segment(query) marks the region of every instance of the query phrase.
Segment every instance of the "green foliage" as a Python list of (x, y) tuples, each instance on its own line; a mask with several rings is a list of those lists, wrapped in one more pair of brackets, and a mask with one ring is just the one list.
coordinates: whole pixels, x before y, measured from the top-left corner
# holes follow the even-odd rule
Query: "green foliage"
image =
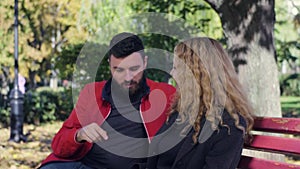
[(0, 58), (1, 56), (0, 63), (0, 75), (3, 73), (1, 69), (2, 69), (3, 66), (11, 66), (13, 63), (13, 34), (12, 36), (13, 30), (13, 19), (14, 13), (12, 4), (8, 1), (0, 1), (0, 37), (1, 35), (0, 44)]
[[(300, 11), (291, 1), (276, 1), (275, 11), (276, 11), (275, 37), (275, 44), (277, 61), (278, 67), (282, 70), (282, 74), (280, 76), (280, 87), (282, 96), (300, 96), (300, 76), (299, 72), (300, 62), (300, 37), (298, 23), (298, 18)], [(298, 9), (298, 14), (295, 15), (290, 12), (295, 9)]]
[(173, 53), (174, 47), (178, 41), (179, 40), (173, 37), (170, 37), (166, 35), (154, 34), (146, 33), (144, 34), (139, 35), (143, 41), (146, 49), (149, 48), (155, 48), (167, 51)]
[(10, 119), (10, 107), (0, 107), (0, 126), (7, 127), (9, 125)]
[[(287, 63), (288, 69), (289, 69), (293, 72), (296, 72), (296, 68), (300, 66), (300, 61), (299, 57), (300, 53), (300, 35), (297, 31), (297, 15), (294, 15), (289, 11), (294, 8), (288, 6), (289, 2), (287, 1), (281, 1), (276, 3), (275, 11), (276, 11), (275, 35), (275, 44), (277, 61), (279, 68), (283, 68), (283, 64)], [(298, 31), (299, 31), (300, 30), (298, 27)]]
[(61, 53), (58, 54), (57, 59), (55, 63), (55, 67), (58, 71), (59, 69), (59, 77), (63, 79), (71, 80), (72, 78), (73, 73), (75, 69), (74, 66), (76, 62), (78, 56), (84, 44), (82, 43), (78, 43), (80, 44), (70, 44), (63, 47)]
[(299, 117), (300, 115), (300, 97), (288, 96), (281, 96), (280, 100), (281, 102), (282, 110), (284, 118), (285, 117)]
[[(82, 28), (87, 31), (90, 36), (94, 36), (101, 29), (115, 19), (125, 16), (129, 14), (131, 10), (126, 3), (126, 1), (120, 0), (113, 0), (115, 1), (107, 0), (99, 0), (95, 1), (91, 0), (82, 0), (81, 3), (81, 7), (78, 16), (78, 20)], [(111, 29), (117, 29), (118, 25), (113, 25), (115, 26)]]
[[(79, 35), (80, 35), (81, 40), (83, 35), (76, 32), (76, 29), (71, 29), (78, 23), (74, 19), (80, 7), (79, 2), (81, 0), (55, 0), (51, 1), (45, 0), (35, 1), (29, 0), (19, 0), (18, 8), (19, 6), (19, 36), (18, 40), (19, 44), (19, 70), (22, 75), (26, 77), (30, 87), (36, 87), (36, 84), (41, 81), (46, 82), (50, 77), (52, 69), (51, 65), (56, 53), (60, 51), (60, 49), (66, 42)], [(13, 61), (14, 45), (13, 41), (14, 33), (13, 29), (14, 17), (14, 3), (7, 1), (0, 1), (0, 34), (1, 38), (0, 53), (1, 60), (0, 61), (0, 68), (3, 66), (9, 67), (10, 72), (13, 72), (14, 59)], [(10, 73), (10, 78), (13, 78), (14, 74)]]
[[(27, 91), (24, 96), (23, 113), (24, 111), (24, 123), (33, 124), (38, 124), (46, 122), (51, 122), (57, 120), (65, 120), (69, 115), (73, 108), (73, 103), (72, 92), (70, 88), (61, 88), (54, 90), (48, 87), (41, 87), (36, 89)], [(0, 125), (5, 127), (9, 125), (11, 109), (9, 105), (0, 107)]]
[(46, 122), (58, 120), (64, 120), (67, 118), (73, 107), (71, 91), (70, 89), (61, 88), (58, 90), (54, 91), (53, 89), (46, 87), (42, 87), (35, 90), (28, 91), (25, 96), (24, 103), (24, 109), (25, 117), (24, 121), (27, 123), (34, 124), (38, 124), (42, 122)]
[[(284, 62), (282, 61), (287, 61), (290, 65), (296, 62), (300, 59), (299, 58), (298, 56), (295, 56), (295, 52), (292, 51), (295, 50), (299, 50), (300, 52), (300, 42), (296, 41), (283, 41), (279, 39), (276, 39), (276, 45), (275, 45), (277, 49), (278, 49), (276, 55), (277, 53), (277, 60), (280, 65)], [(299, 65), (300, 67), (300, 63), (299, 61)]]
[(220, 19), (210, 6), (205, 2), (201, 0), (193, 1), (189, 0), (189, 1), (174, 0), (170, 1), (152, 0), (130, 0), (129, 3), (133, 9), (138, 13), (146, 12), (165, 13), (174, 15), (181, 18), (185, 20), (185, 27), (190, 30), (190, 33), (194, 35), (204, 35), (212, 37), (219, 39), (223, 37)]
[(287, 74), (285, 75), (281, 75), (280, 80), (280, 85), (281, 95), (284, 96), (300, 96), (300, 74), (294, 73), (296, 74), (290, 74), (292, 75)]
[(59, 73), (60, 78), (65, 79), (72, 80), (72, 78), (77, 81), (80, 80), (80, 83), (84, 84), (95, 81), (107, 80), (110, 76), (110, 74), (108, 62), (108, 58), (106, 54), (108, 50), (108, 45), (103, 45), (96, 43), (90, 42), (85, 43), (73, 44), (65, 46), (67, 47), (62, 48), (62, 52), (58, 56), (58, 60), (56, 61), (55, 68), (59, 70), (60, 74)]
[(146, 77), (152, 80), (159, 82), (168, 82), (168, 80), (171, 76), (170, 77), (169, 73), (159, 70), (155, 69), (147, 69), (145, 72)]
[[(0, 126), (4, 126), (5, 127), (9, 125), (10, 117), (10, 110), (9, 103), (8, 92), (9, 94), (8, 88), (1, 88), (1, 85), (0, 88)], [(3, 80), (2, 82), (0, 77), (0, 84), (4, 85)]]

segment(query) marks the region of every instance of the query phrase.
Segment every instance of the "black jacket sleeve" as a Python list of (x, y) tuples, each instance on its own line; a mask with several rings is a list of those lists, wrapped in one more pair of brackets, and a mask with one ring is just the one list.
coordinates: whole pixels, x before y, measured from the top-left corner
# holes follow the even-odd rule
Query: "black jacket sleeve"
[(230, 132), (226, 127), (222, 127), (218, 132), (220, 132), (216, 135), (216, 139), (212, 144), (214, 145), (211, 145), (212, 149), (210, 150), (205, 158), (205, 164), (204, 169), (234, 169), (237, 167), (241, 154), (243, 146), (244, 141), (243, 138), (243, 131), (238, 129), (235, 127), (230, 127)]

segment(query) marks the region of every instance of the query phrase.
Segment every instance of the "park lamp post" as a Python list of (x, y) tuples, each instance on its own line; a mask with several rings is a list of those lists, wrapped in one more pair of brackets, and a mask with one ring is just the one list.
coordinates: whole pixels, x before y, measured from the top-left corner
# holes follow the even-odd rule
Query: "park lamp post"
[(21, 141), (26, 141), (26, 137), (23, 133), (23, 127), (24, 115), (23, 110), (24, 96), (22, 92), (19, 89), (18, 82), (19, 84), (18, 73), (18, 0), (15, 0), (14, 11), (14, 76), (15, 74), (14, 81), (14, 86), (10, 93), (9, 97), (10, 99), (11, 113), (10, 120), (10, 125), (11, 129), (9, 141), (17, 142), (18, 143)]

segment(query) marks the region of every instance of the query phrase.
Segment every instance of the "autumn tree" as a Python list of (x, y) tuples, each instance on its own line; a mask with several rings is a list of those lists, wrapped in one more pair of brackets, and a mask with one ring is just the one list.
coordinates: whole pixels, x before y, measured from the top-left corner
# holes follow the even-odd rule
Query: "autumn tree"
[[(76, 21), (74, 19), (80, 6), (79, 0), (58, 0), (50, 1), (44, 0), (40, 1), (20, 0), (19, 3), (19, 59), (20, 73), (28, 79), (30, 89), (37, 87), (37, 82), (49, 84), (49, 79), (53, 71), (53, 61), (57, 52), (61, 50), (62, 45), (66, 43), (70, 40), (83, 35), (76, 32), (76, 29), (71, 29), (76, 26)], [(7, 1), (1, 1), (0, 4), (1, 13), (0, 22), (1, 22), (0, 29), (0, 34), (3, 35), (1, 46), (1, 62), (0, 60), (1, 69), (9, 69), (9, 73), (13, 71), (13, 31), (11, 31), (13, 26), (13, 5)]]

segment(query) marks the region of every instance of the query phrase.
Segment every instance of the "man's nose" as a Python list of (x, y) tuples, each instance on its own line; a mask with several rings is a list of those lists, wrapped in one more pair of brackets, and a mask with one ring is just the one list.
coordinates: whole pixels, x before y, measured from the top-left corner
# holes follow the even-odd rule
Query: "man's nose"
[(133, 77), (133, 73), (131, 71), (127, 70), (125, 76), (125, 80), (127, 81), (131, 81)]

